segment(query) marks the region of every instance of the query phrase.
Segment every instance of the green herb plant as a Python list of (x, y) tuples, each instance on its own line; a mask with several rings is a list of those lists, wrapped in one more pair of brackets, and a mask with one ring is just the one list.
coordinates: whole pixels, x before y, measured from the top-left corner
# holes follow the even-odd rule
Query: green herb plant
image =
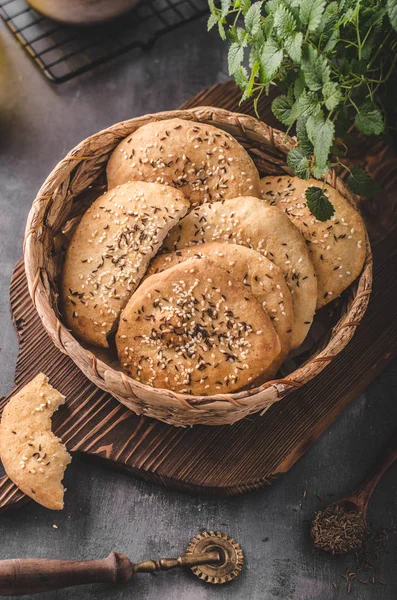
[[(396, 94), (396, 87), (384, 86), (392, 76), (396, 76), (397, 44), (397, 0), (276, 0), (251, 2), (251, 0), (208, 0), (211, 12), (208, 23), (208, 30), (216, 25), (223, 40), (229, 39), (228, 67), (242, 91), (242, 101), (252, 97), (256, 111), (260, 96), (264, 93), (268, 94), (271, 85), (276, 84), (281, 92), (272, 103), (272, 111), (279, 121), (290, 129), (295, 126), (298, 143), (287, 155), (287, 165), (302, 179), (313, 177), (320, 180), (331, 166), (343, 165), (349, 128), (353, 123), (358, 131), (366, 135), (378, 136), (386, 131), (385, 104), (386, 91)], [(321, 187), (312, 186), (306, 190), (307, 205), (317, 219), (324, 221), (331, 217), (335, 210)], [(355, 194), (372, 196), (380, 189), (364, 169), (357, 165), (349, 169), (348, 185)]]

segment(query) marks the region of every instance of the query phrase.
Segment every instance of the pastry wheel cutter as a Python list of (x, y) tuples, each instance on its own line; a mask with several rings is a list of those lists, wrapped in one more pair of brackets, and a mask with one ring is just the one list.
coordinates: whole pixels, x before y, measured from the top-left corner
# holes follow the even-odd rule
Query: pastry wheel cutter
[(192, 539), (188, 545), (186, 553), (178, 558), (165, 558), (134, 563), (124, 554), (113, 552), (105, 559), (85, 561), (70, 561), (46, 559), (11, 559), (0, 561), (0, 596), (14, 596), (41, 593), (62, 588), (93, 583), (107, 583), (124, 584), (129, 582), (133, 576), (139, 573), (154, 573), (181, 567), (190, 568), (193, 573), (203, 581), (213, 584), (222, 584), (233, 580), (240, 573), (244, 559), (242, 550), (239, 544), (225, 533), (211, 531), (201, 533)]

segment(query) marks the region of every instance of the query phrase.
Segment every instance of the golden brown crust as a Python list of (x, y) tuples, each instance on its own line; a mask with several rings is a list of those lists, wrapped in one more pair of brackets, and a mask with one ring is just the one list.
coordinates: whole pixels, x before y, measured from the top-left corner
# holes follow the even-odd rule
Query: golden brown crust
[(291, 347), (296, 349), (304, 341), (313, 319), (317, 298), (317, 284), (313, 265), (303, 236), (283, 212), (256, 198), (250, 197), (242, 197), (219, 202), (202, 205), (194, 209), (173, 228), (164, 242), (164, 250), (171, 251), (206, 242), (214, 241), (240, 244), (256, 250), (266, 256), (279, 267), (285, 278), (292, 295), (294, 318)]
[(245, 194), (260, 197), (259, 175), (255, 165), (249, 155), (236, 139), (221, 129), (214, 126), (181, 119), (173, 119), (148, 123), (141, 127), (121, 142), (110, 157), (107, 168), (108, 188), (128, 181), (137, 180), (161, 183), (180, 189), (193, 205), (234, 197)]
[(97, 199), (83, 216), (75, 231), (66, 255), (63, 271), (61, 290), (62, 310), (66, 324), (78, 338), (99, 346), (108, 347), (108, 337), (117, 324), (120, 312), (141, 280), (151, 259), (156, 253), (167, 233), (187, 211), (189, 204), (180, 191), (154, 183), (131, 182), (110, 190)]
[(54, 510), (59, 510), (63, 508), (64, 489), (62, 483), (64, 472), (71, 458), (61, 440), (51, 432), (51, 417), (58, 407), (65, 402), (65, 398), (48, 383), (48, 379), (42, 372), (12, 397), (4, 409), (0, 425), (0, 456), (5, 470), (10, 479), (27, 495), (47, 508)]
[(262, 196), (265, 201), (282, 209), (300, 230), (308, 243), (317, 277), (318, 291), (317, 308), (324, 306), (342, 293), (358, 276), (362, 270), (365, 258), (365, 228), (362, 218), (355, 208), (334, 188), (325, 184), (325, 192), (335, 209), (335, 214), (331, 219), (324, 222), (317, 221), (307, 208), (305, 193), (308, 186), (320, 186), (321, 182), (311, 179), (305, 181), (295, 177), (285, 176), (271, 176), (261, 179)]
[(116, 341), (120, 361), (126, 372), (136, 379), (154, 387), (170, 389), (178, 392), (202, 395), (232, 392), (245, 387), (265, 371), (280, 352), (280, 342), (268, 316), (251, 292), (239, 282), (231, 278), (227, 271), (206, 258), (198, 259), (192, 258), (148, 278), (130, 299), (121, 316)]
[(234, 244), (224, 244), (217, 242), (202, 243), (197, 247), (189, 247), (170, 253), (158, 255), (152, 261), (146, 274), (148, 276), (161, 272), (190, 258), (208, 258), (218, 265), (227, 270), (230, 275), (249, 289), (268, 314), (281, 343), (281, 350), (279, 355), (268, 369), (264, 377), (273, 378), (290, 350), (293, 319), (292, 298), (288, 287), (280, 269), (263, 255), (245, 246)]

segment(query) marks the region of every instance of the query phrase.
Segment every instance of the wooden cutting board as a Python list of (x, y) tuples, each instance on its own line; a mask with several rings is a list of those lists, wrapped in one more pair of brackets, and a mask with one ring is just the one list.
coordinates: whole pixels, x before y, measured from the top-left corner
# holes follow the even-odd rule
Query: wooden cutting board
[[(341, 412), (382, 370), (397, 354), (397, 278), (392, 276), (397, 260), (397, 246), (394, 236), (383, 237), (386, 230), (381, 232), (383, 240), (374, 247), (374, 289), (369, 308), (352, 341), (338, 357), (313, 381), (270, 408), (263, 416), (254, 415), (232, 426), (212, 427), (176, 428), (145, 417), (139, 417), (87, 380), (70, 359), (55, 348), (44, 330), (30, 299), (22, 260), (17, 264), (12, 277), (10, 294), (12, 315), (19, 341), (19, 349), (13, 393), (41, 371), (48, 375), (52, 384), (67, 397), (67, 404), (54, 416), (54, 430), (64, 441), (71, 452), (80, 452), (106, 461), (110, 467), (126, 470), (142, 478), (175, 488), (224, 495), (232, 495), (261, 487), (289, 469)], [(185, 106), (210, 105), (248, 112), (248, 105), (238, 108), (239, 92), (231, 82), (215, 86), (193, 98)], [(0, 474), (0, 506), (2, 510), (22, 504), (27, 499), (6, 476)], [(261, 118), (270, 121), (269, 100), (264, 97), (260, 106)], [(7, 402), (6, 398), (0, 401), (0, 413)], [(376, 159), (372, 159), (371, 169), (376, 171)], [(379, 148), (372, 156), (382, 156)], [(389, 225), (394, 220), (384, 219)], [(378, 210), (374, 205), (369, 212)]]

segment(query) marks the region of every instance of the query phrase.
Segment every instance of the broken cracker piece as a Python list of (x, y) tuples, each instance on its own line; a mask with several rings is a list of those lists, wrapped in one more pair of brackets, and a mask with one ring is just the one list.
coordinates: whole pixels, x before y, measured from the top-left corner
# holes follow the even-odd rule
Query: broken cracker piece
[(62, 483), (63, 476), (67, 466), (71, 461), (71, 457), (62, 441), (51, 431), (51, 418), (53, 414), (65, 401), (65, 397), (52, 387), (48, 382), (48, 377), (41, 372), (12, 397), (4, 409), (0, 425), (0, 457), (7, 475), (25, 494), (44, 506), (53, 510), (61, 510), (64, 506), (63, 502), (64, 490)]

